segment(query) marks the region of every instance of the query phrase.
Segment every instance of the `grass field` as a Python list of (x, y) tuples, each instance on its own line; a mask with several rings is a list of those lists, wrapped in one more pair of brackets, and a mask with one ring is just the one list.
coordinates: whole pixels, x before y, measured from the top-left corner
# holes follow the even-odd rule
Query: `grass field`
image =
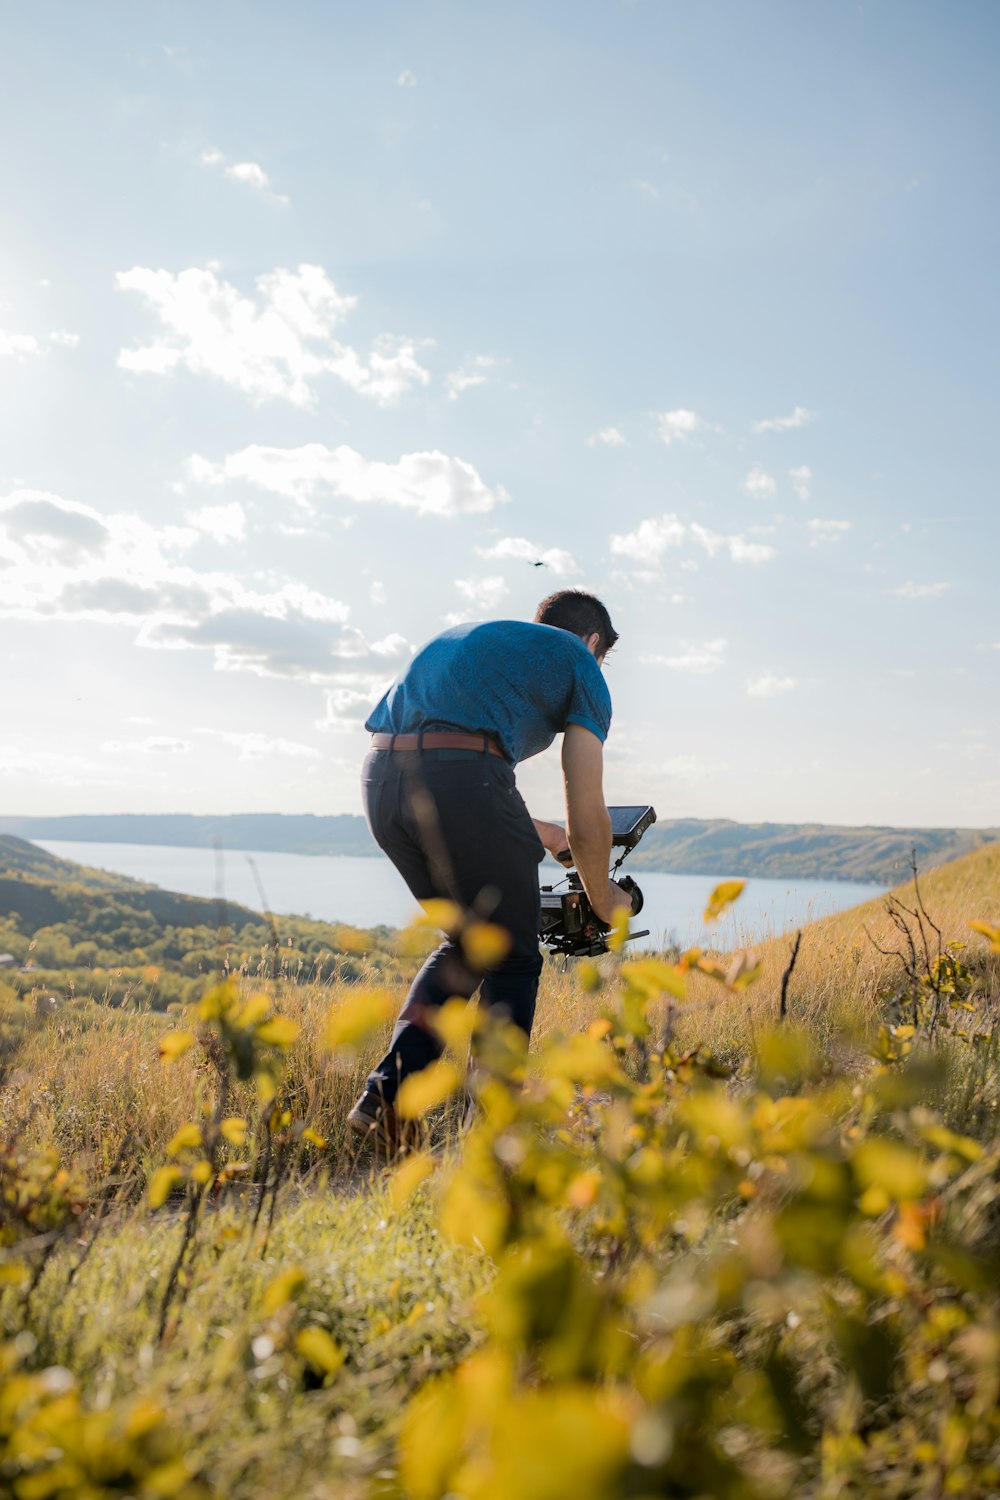
[[(791, 938), (757, 941), (754, 958), (608, 959), (570, 972), (546, 966), (531, 1060), (503, 1034), (479, 1038), (479, 1121), (460, 1138), (461, 1078), (468, 1033), (456, 1012), (446, 1026), (449, 1055), (414, 1108), (414, 1149), (388, 1167), (345, 1138), (344, 1116), (384, 1041), (400, 982), (234, 982), (200, 1013), (7, 998), (3, 1006), (1, 1338), (7, 1381), (0, 1403), (0, 1474), (13, 1495), (413, 1496), (491, 1500), (634, 1496), (984, 1496), (1000, 1494), (998, 1122), (1000, 955), (968, 922), (1000, 926), (1000, 844), (929, 873), (920, 890), (942, 940), (969, 943), (936, 966), (937, 940), (909, 966), (876, 948), (907, 949), (882, 900), (806, 927), (778, 1023)], [(916, 911), (912, 885), (897, 897)]]

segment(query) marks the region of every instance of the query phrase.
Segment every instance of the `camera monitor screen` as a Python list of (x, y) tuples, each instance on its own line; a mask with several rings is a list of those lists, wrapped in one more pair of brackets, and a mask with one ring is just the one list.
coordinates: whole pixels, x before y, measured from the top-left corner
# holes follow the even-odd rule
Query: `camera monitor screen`
[(613, 806), (608, 808), (612, 826), (612, 842), (614, 846), (630, 848), (637, 844), (645, 831), (656, 819), (655, 809), (648, 805), (632, 805), (628, 806)]

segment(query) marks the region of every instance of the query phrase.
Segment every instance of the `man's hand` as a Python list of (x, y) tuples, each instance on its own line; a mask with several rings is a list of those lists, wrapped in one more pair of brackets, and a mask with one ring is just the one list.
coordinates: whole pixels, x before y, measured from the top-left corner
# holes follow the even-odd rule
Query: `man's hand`
[(568, 838), (565, 829), (562, 825), (544, 820), (533, 818), (532, 821), (540, 839), (547, 852), (562, 863), (571, 862), (572, 858), (569, 852)]

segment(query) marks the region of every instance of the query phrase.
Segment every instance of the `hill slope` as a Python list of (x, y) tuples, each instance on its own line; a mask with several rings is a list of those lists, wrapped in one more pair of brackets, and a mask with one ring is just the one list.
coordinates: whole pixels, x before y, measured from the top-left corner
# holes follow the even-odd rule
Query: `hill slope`
[(261, 914), (239, 905), (172, 892), (116, 874), (90, 868), (57, 857), (17, 837), (0, 834), (0, 917), (18, 913), (23, 931), (65, 922), (84, 924), (103, 920), (105, 929), (112, 913), (127, 919), (149, 919), (158, 926), (169, 925), (219, 927), (222, 923), (236, 931), (262, 922)]
[[(891, 954), (904, 949), (906, 941), (887, 913), (887, 894), (803, 926), (799, 956), (789, 985), (789, 1017), (833, 1038), (839, 1032), (871, 1035), (889, 1014), (887, 997), (901, 988), (903, 971), (898, 959), (879, 952), (876, 943)], [(983, 974), (991, 973), (994, 993), (1000, 961), (989, 955), (987, 943), (969, 930), (972, 919), (1000, 925), (1000, 842), (995, 842), (918, 876), (926, 911), (941, 929), (943, 942), (956, 941), (969, 945), (962, 957)], [(692, 1016), (682, 1024), (686, 1037), (710, 1035), (714, 1045), (724, 1048), (745, 1035), (748, 1014), (757, 1026), (777, 1018), (782, 979), (791, 957), (793, 933), (754, 945), (762, 973), (745, 996), (719, 1000), (719, 993), (705, 981), (694, 982)], [(917, 906), (912, 878), (897, 885), (892, 894), (912, 910)], [(918, 953), (922, 946), (915, 921), (906, 918), (915, 934)], [(937, 935), (928, 932), (932, 957), (937, 951)]]

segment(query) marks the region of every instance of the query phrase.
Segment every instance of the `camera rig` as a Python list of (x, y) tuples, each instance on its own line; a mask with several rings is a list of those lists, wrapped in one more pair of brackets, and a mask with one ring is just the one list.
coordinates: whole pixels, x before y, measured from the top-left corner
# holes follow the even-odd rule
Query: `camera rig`
[[(541, 886), (541, 905), (540, 940), (548, 947), (551, 954), (567, 957), (596, 957), (608, 951), (609, 927), (596, 915), (575, 869), (570, 868), (566, 876), (557, 883)], [(632, 898), (632, 915), (638, 915), (643, 905), (643, 895), (638, 885), (628, 876), (617, 878), (621, 865), (651, 824), (657, 820), (652, 806), (609, 806), (612, 829), (612, 848), (622, 850), (610, 871), (610, 877)], [(628, 933), (627, 940), (649, 935), (647, 930)], [(568, 849), (565, 862), (572, 861)]]

